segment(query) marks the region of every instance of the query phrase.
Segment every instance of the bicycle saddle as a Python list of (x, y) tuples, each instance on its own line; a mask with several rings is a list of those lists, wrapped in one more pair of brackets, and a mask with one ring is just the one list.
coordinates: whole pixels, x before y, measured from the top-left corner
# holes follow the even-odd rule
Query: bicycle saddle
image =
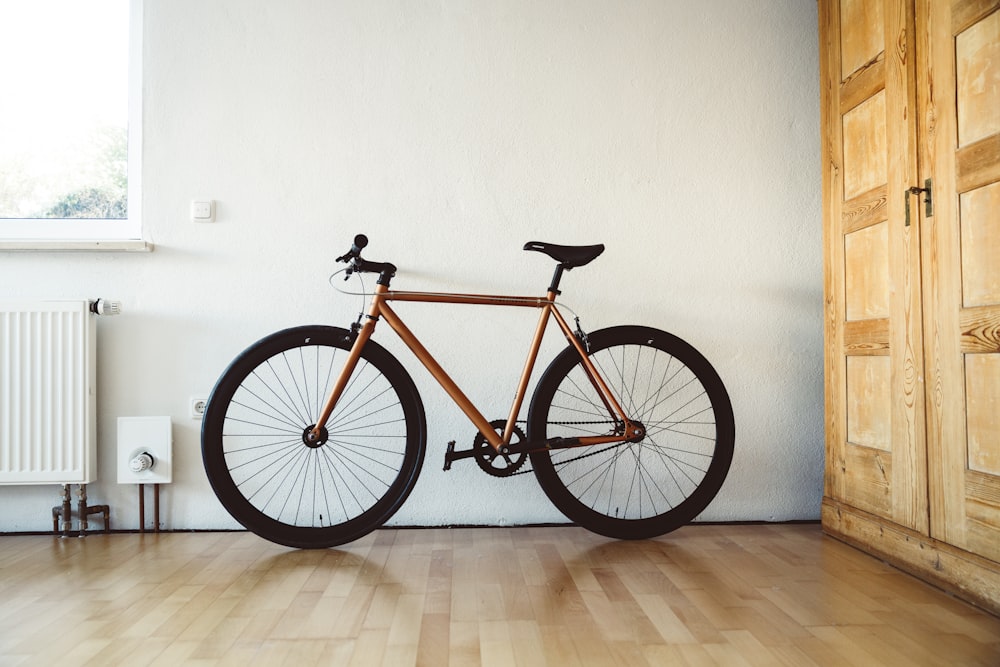
[(583, 246), (567, 246), (533, 241), (525, 244), (523, 250), (528, 251), (537, 251), (546, 254), (560, 263), (567, 269), (585, 265), (602, 254), (606, 246), (602, 244)]

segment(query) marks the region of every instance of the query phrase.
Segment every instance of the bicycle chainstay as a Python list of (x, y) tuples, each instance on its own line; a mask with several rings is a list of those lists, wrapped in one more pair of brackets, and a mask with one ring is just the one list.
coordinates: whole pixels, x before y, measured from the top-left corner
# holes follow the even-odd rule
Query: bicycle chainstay
[[(597, 455), (618, 447), (626, 443), (624, 442), (612, 444), (606, 447), (561, 461), (559, 465), (562, 465)], [(613, 424), (617, 422), (608, 420), (600, 421), (572, 421), (548, 422), (554, 425), (576, 425), (599, 424)], [(520, 470), (512, 473), (508, 476), (517, 476), (533, 472), (533, 468), (529, 468), (525, 470)], [(518, 420), (517, 424), (526, 424), (526, 420)]]
[[(446, 461), (444, 470), (450, 470), (452, 462), (473, 456), (474, 449), (455, 452), (453, 448), (455, 443), (451, 441), (445, 457)], [(625, 444), (624, 442), (614, 443), (600, 449), (563, 460), (560, 465), (597, 455)], [(571, 421), (549, 422), (554, 425), (583, 425), (606, 424), (616, 424), (616, 420), (600, 420), (596, 421)], [(532, 468), (504, 474), (505, 478), (534, 472)], [(526, 420), (518, 420), (516, 424), (527, 424)], [(565, 447), (560, 449), (571, 449), (574, 447)], [(541, 449), (537, 451), (545, 451)]]

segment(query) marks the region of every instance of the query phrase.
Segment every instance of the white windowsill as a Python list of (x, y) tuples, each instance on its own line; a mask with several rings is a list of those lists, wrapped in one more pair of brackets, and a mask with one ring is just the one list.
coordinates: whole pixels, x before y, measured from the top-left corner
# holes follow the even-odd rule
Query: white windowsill
[(72, 241), (62, 240), (0, 240), (0, 252), (152, 252), (155, 246), (152, 242), (140, 240), (76, 240)]

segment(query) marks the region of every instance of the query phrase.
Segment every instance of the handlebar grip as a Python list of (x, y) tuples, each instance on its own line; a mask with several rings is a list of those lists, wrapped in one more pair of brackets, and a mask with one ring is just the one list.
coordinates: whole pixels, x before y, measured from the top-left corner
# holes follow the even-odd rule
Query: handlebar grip
[(347, 262), (360, 257), (362, 249), (366, 247), (368, 243), (368, 238), (363, 234), (356, 235), (349, 251), (335, 260), (338, 262)]

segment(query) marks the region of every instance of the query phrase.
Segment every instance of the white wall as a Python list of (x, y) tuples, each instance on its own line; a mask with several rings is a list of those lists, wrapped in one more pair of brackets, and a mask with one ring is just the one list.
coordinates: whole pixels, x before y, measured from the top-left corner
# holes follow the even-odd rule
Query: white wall
[[(174, 483), (163, 490), (163, 516), (168, 529), (236, 528), (216, 500), (201, 468), (198, 428), (187, 415), (189, 395), (207, 394), (230, 359), (251, 342), (280, 327), (318, 322), (346, 325), (360, 309), (360, 300), (333, 292), (326, 280), (356, 231), (370, 235), (369, 257), (401, 266), (397, 287), (541, 294), (552, 272), (547, 258), (520, 250), (526, 240), (607, 244), (601, 259), (566, 276), (564, 299), (591, 329), (618, 323), (643, 323), (673, 331), (702, 350), (720, 372), (732, 395), (737, 423), (736, 453), (729, 479), (703, 520), (781, 520), (819, 517), (823, 459), (820, 192), (816, 7), (811, 0), (502, 1), (345, 3), (322, 0), (147, 0), (145, 12), (144, 217), (152, 254), (7, 254), (0, 256), (0, 298), (115, 298), (124, 302), (124, 315), (99, 320), (99, 482), (89, 487), (90, 502), (111, 504), (115, 529), (137, 527), (137, 488), (115, 484), (114, 457), (117, 416), (171, 414), (175, 440)], [(484, 476), (470, 460), (441, 472), (445, 442), (472, 443), (473, 429), (411, 357), (403, 357), (425, 398), (430, 443), (422, 477), (394, 524), (511, 524), (561, 520), (529, 475), (502, 481)], [(504, 417), (536, 314), (482, 309), (430, 311), (400, 306), (401, 313), (473, 399), (495, 406), (487, 418)], [(0, 487), (0, 531), (47, 530), (58, 487)], [(189, 222), (188, 203), (197, 197), (218, 200), (218, 222), (208, 225)], [(401, 349), (386, 327), (375, 336), (392, 350)]]

